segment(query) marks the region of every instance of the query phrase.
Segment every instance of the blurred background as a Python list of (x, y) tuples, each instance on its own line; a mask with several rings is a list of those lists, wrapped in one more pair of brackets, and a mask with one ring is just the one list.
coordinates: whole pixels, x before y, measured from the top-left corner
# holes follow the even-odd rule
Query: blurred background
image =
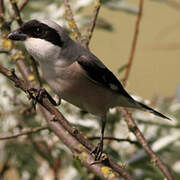
[[(180, 29), (179, 17), (180, 15), (180, 8), (170, 6), (167, 2), (174, 2), (173, 0), (169, 1), (165, 0), (148, 0), (144, 2), (143, 14), (135, 57), (133, 63), (132, 71), (128, 82), (127, 89), (145, 98), (151, 98), (155, 95), (162, 96), (171, 96), (174, 92), (175, 88), (180, 84), (179, 76), (180, 58), (180, 50), (179, 52), (180, 43), (178, 36)], [(104, 7), (100, 12), (99, 17), (104, 17), (107, 21), (113, 25), (114, 30), (112, 33), (98, 29), (95, 31), (91, 45), (91, 50), (109, 67), (114, 71), (121, 66), (126, 63), (130, 53), (136, 17), (131, 14), (117, 11), (112, 11)], [(131, 4), (137, 7), (138, 0), (131, 1)]]
[[(158, 118), (148, 113), (136, 111), (132, 112), (133, 117), (137, 122), (139, 127), (154, 151), (158, 154), (171, 170), (176, 180), (180, 178), (180, 160), (179, 156), (180, 148), (180, 83), (179, 79), (180, 55), (180, 4), (179, 0), (145, 0), (137, 45), (132, 67), (126, 89), (139, 100), (148, 104), (169, 116), (174, 120), (171, 122)], [(80, 160), (73, 158), (71, 153), (59, 140), (53, 133), (46, 129), (29, 135), (7, 140), (0, 140), (0, 180), (9, 180), (13, 179), (32, 180), (36, 179), (51, 180), (97, 180), (99, 179), (81, 164)], [(121, 81), (124, 76), (123, 67), (127, 64), (130, 53), (138, 11), (138, 0), (103, 0), (95, 29), (90, 46), (91, 51), (105, 63), (115, 74)], [(126, 141), (121, 142), (111, 141), (105, 141), (105, 151), (115, 158), (118, 163), (125, 164), (127, 168), (136, 180), (159, 180), (164, 178), (161, 173), (154, 165), (136, 140), (134, 135), (130, 133), (122, 116), (116, 109), (112, 109), (108, 115), (109, 123), (106, 130), (106, 135), (124, 139)], [(13, 87), (7, 79), (0, 75), (0, 137), (22, 132), (24, 130), (37, 128), (45, 126), (45, 121), (39, 111), (35, 112), (31, 112), (29, 101), (23, 93)], [(66, 28), (71, 35), (68, 25), (65, 19), (63, 1), (55, 0), (28, 0), (30, 1), (19, 0), (18, 3), (19, 8), (25, 1), (27, 3), (22, 10), (21, 14), (23, 21), (40, 18), (52, 19)], [(84, 134), (92, 139), (92, 135), (99, 136), (100, 129), (97, 118), (63, 101), (60, 110), (67, 119)], [(70, 0), (75, 19), (81, 32), (85, 34), (94, 8), (93, 0)], [(9, 42), (5, 40), (1, 29), (1, 50), (5, 48), (9, 53), (0, 53), (0, 63), (8, 68), (16, 68), (17, 74), (18, 71), (12, 58), (14, 51), (14, 47), (9, 47)], [(4, 0), (5, 12), (5, 21), (10, 22), (11, 31), (19, 26), (13, 18), (14, 14), (10, 0)], [(23, 47), (18, 42), (15, 46), (25, 58), (29, 64), (28, 59), (29, 58)], [(49, 86), (44, 82), (44, 86), (51, 93)], [(95, 145), (97, 140), (91, 140)]]

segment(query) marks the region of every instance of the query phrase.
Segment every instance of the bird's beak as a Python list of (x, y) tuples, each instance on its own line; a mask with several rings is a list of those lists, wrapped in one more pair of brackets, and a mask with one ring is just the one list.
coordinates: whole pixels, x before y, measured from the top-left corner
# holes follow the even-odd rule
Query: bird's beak
[(22, 41), (26, 40), (27, 36), (27, 35), (23, 33), (20, 29), (18, 29), (14, 31), (9, 34), (8, 33), (7, 39), (18, 41)]

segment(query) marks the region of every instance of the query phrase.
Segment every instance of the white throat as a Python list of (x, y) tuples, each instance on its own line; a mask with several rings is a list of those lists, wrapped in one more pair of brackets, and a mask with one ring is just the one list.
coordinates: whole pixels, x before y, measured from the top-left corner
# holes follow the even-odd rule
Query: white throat
[(27, 50), (36, 60), (41, 61), (50, 61), (57, 60), (60, 54), (61, 50), (61, 48), (45, 40), (36, 38), (28, 38), (28, 39), (24, 41), (25, 46)]

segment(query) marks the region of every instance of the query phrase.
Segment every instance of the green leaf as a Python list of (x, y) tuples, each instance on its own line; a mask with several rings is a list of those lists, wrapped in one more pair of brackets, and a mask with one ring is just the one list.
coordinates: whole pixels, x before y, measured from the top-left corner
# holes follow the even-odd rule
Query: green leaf
[(118, 74), (123, 72), (127, 67), (127, 64), (122, 65), (120, 68), (117, 69)]

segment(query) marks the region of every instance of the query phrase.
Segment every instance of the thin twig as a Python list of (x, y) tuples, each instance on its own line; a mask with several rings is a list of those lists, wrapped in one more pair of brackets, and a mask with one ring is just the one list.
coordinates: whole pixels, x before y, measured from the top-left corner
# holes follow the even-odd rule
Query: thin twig
[[(146, 140), (134, 121), (131, 116), (126, 109), (122, 109), (118, 108), (124, 116), (128, 126), (129, 130), (133, 133), (134, 133), (138, 141), (142, 146), (147, 153), (151, 159), (151, 160), (160, 170), (168, 180), (173, 180), (173, 177), (170, 172), (166, 166), (160, 159), (152, 150), (148, 144)], [(136, 22), (134, 36), (131, 51), (125, 74), (123, 84), (125, 87), (129, 76), (132, 65), (133, 60), (137, 43), (138, 36), (140, 23), (141, 21), (144, 0), (139, 0), (139, 13), (137, 17), (137, 21)]]
[(152, 125), (156, 126), (160, 126), (162, 128), (169, 128), (180, 129), (180, 123), (178, 123), (174, 125), (162, 123), (155, 122), (149, 121), (148, 122), (143, 120), (137, 119), (138, 123), (143, 124)]
[(1, 19), (4, 14), (4, 10), (5, 12), (4, 7), (4, 1), (2, 0), (0, 0), (0, 13), (1, 17), (0, 17)]
[(78, 41), (80, 42), (82, 37), (77, 25), (74, 19), (72, 10), (70, 5), (69, 0), (63, 0), (65, 8), (65, 17), (69, 25), (69, 26), (73, 33), (73, 37)]
[[(109, 136), (110, 137), (107, 136), (103, 138), (106, 140), (110, 140), (120, 142), (129, 142), (130, 144), (134, 144), (138, 146), (140, 146), (139, 142), (137, 141), (133, 141), (129, 139), (117, 138)], [(89, 140), (94, 140), (98, 139), (99, 141), (100, 137), (98, 136), (91, 136), (93, 137), (88, 137)]]
[(136, 137), (138, 141), (142, 146), (143, 148), (149, 156), (151, 160), (152, 163), (157, 166), (162, 173), (163, 173), (167, 180), (172, 180), (174, 179), (172, 175), (167, 167), (161, 160), (152, 150), (150, 146), (148, 144), (145, 138), (137, 126), (136, 122), (132, 119), (131, 114), (127, 113), (129, 112), (124, 109), (120, 108), (118, 108), (121, 112), (125, 118), (126, 121), (129, 129), (133, 134), (135, 134)]
[[(29, 58), (29, 59), (31, 63), (33, 71), (33, 75), (34, 74), (36, 79), (39, 83), (39, 85), (41, 88), (42, 84), (39, 72), (37, 66), (37, 64), (32, 56)], [(13, 7), (15, 15), (15, 19), (16, 19), (20, 27), (23, 23), (23, 21), (20, 15), (20, 11), (21, 11), (19, 7), (18, 9), (18, 7), (16, 3), (16, 2), (13, 1), (15, 0), (11, 0), (11, 3)], [(27, 4), (28, 2), (27, 0), (27, 2), (25, 1)]]
[(19, 5), (19, 11), (22, 11), (24, 7), (28, 4), (29, 0), (25, 0), (22, 2), (23, 3)]
[(140, 25), (142, 14), (143, 10), (143, 6), (144, 0), (139, 0), (139, 11), (136, 22), (135, 27), (134, 35), (132, 45), (130, 54), (128, 62), (126, 69), (125, 74), (123, 81), (123, 85), (126, 86), (127, 82), (130, 72), (132, 65), (132, 64), (134, 57), (137, 44), (138, 37)]
[(36, 79), (38, 82), (40, 87), (42, 87), (42, 82), (40, 76), (40, 74), (38, 68), (37, 63), (33, 57), (31, 56), (30, 58), (32, 67), (33, 69), (33, 71), (35, 75)]
[(19, 25), (22, 25), (23, 23), (22, 19), (21, 18), (19, 9), (15, 0), (10, 0), (12, 6), (15, 13), (16, 19)]
[(94, 0), (94, 8), (92, 18), (91, 17), (89, 28), (88, 27), (86, 38), (83, 43), (85, 47), (88, 47), (89, 44), (93, 34), (93, 32), (95, 28), (96, 22), (99, 12), (101, 5), (101, 4), (100, 0)]
[[(16, 60), (16, 63), (22, 74), (25, 79), (27, 78), (28, 82), (30, 79), (31, 81), (35, 79), (31, 77), (33, 77), (33, 76), (30, 70), (30, 69), (27, 68), (23, 61), (24, 60), (20, 58)], [(12, 6), (14, 11), (16, 21), (17, 21), (19, 26), (21, 26), (23, 23), (23, 21), (21, 17), (19, 8), (18, 7), (16, 1), (12, 0), (10, 0)], [(34, 75), (35, 73), (36, 79), (40, 82), (41, 82), (40, 80), (39, 73), (36, 66), (35, 65), (34, 59), (32, 57), (32, 59), (30, 58), (33, 69)], [(15, 51), (18, 51), (14, 49), (16, 48), (14, 48), (13, 51), (14, 51), (13, 53), (15, 54)], [(29, 78), (30, 77), (32, 78)]]
[(44, 126), (42, 127), (34, 128), (29, 130), (25, 130), (19, 133), (16, 133), (12, 135), (5, 136), (1, 136), (0, 139), (1, 140), (6, 140), (16, 138), (20, 136), (28, 135), (31, 134), (36, 133), (43, 130), (49, 129), (49, 127), (48, 126)]

